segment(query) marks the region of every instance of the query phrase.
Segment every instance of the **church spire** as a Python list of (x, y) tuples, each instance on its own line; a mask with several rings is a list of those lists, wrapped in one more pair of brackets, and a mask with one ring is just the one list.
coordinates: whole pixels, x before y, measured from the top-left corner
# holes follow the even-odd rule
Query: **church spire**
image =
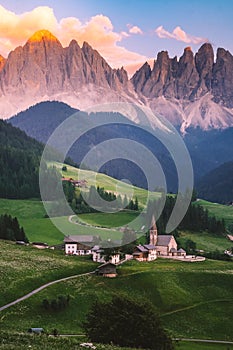
[(156, 223), (154, 215), (152, 217), (150, 232), (150, 244), (152, 245), (156, 245), (157, 243), (157, 237), (158, 235)]

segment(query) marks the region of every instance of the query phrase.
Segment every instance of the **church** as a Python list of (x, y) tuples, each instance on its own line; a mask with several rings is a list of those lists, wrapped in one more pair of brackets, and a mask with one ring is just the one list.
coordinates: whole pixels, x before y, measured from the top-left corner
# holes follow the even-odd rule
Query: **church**
[(139, 261), (150, 261), (155, 260), (159, 256), (185, 256), (186, 252), (182, 249), (177, 250), (177, 243), (173, 235), (158, 235), (156, 223), (154, 216), (153, 216), (151, 225), (150, 234), (150, 241), (148, 245), (140, 245), (136, 247), (133, 254), (133, 258)]

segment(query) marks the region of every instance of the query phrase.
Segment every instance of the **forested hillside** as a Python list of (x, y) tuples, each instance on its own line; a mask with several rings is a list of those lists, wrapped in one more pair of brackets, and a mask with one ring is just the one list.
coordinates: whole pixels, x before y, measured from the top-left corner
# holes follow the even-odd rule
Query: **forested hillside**
[(227, 162), (208, 173), (200, 180), (197, 186), (198, 194), (199, 197), (210, 201), (219, 203), (228, 204), (233, 202), (233, 162)]
[(0, 120), (0, 170), (1, 168), (0, 177), (0, 198), (24, 198), (39, 197), (39, 188), (38, 177), (40, 158), (43, 148), (42, 144), (26, 135), (25, 133), (18, 129), (13, 127), (5, 122)]

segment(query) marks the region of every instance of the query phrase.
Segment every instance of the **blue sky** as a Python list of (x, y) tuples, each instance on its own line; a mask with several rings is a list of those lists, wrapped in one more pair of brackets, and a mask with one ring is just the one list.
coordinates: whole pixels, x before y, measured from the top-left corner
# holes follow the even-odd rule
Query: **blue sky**
[[(0, 0), (0, 4), (6, 9), (13, 12), (18, 15), (31, 11), (39, 6), (46, 6), (52, 8), (55, 16), (58, 22), (67, 17), (76, 17), (83, 25), (89, 21), (92, 17), (100, 14), (108, 17), (112, 25), (111, 32), (116, 33), (116, 40), (114, 45), (119, 46), (126, 49), (125, 54), (126, 56), (128, 51), (137, 53), (142, 56), (142, 60), (145, 58), (155, 58), (158, 51), (165, 50), (169, 51), (170, 56), (181, 55), (185, 46), (192, 46), (194, 53), (206, 39), (212, 43), (216, 51), (216, 47), (224, 47), (233, 53), (233, 42), (232, 38), (233, 30), (233, 1), (227, 0), (197, 1), (171, 0), (157, 1), (148, 0), (144, 1), (132, 0), (125, 1), (121, 0), (116, 1), (106, 0), (70, 0), (62, 1), (46, 0), (42, 1), (38, 0), (26, 1)], [(103, 55), (110, 61), (114, 59), (108, 53), (110, 50), (102, 49)], [(130, 28), (136, 27), (140, 29), (142, 33), (130, 33)], [(93, 41), (92, 45), (96, 43), (98, 49), (101, 51), (101, 45), (97, 42)], [(185, 34), (185, 40), (180, 40), (183, 34)], [(132, 63), (135, 57), (132, 54)], [(123, 64), (127, 61), (125, 56)], [(122, 37), (117, 39), (117, 34)], [(121, 61), (117, 60), (116, 65)], [(140, 55), (137, 60), (140, 61)]]

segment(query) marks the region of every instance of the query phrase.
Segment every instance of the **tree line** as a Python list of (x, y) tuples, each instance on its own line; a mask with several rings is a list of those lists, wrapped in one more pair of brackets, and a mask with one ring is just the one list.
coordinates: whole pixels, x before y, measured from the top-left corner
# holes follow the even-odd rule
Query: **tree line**
[[(199, 204), (195, 203), (195, 198), (190, 203), (188, 207), (187, 211), (184, 217), (178, 226), (176, 230), (188, 230), (197, 232), (200, 231), (204, 231), (216, 234), (222, 234), (226, 231), (225, 224), (224, 220), (218, 219), (214, 216), (209, 214), (209, 211)], [(158, 232), (165, 232), (166, 226), (175, 205), (177, 196), (166, 196), (165, 200), (165, 204), (162, 212), (157, 222)], [(151, 218), (154, 213), (156, 219), (156, 214), (164, 198), (161, 197), (159, 200), (155, 201), (149, 203), (148, 208), (148, 218)]]
[(133, 198), (129, 200), (126, 195), (123, 197), (120, 195), (115, 195), (113, 192), (107, 191), (102, 187), (97, 186), (95, 189), (95, 186), (91, 186), (87, 194), (87, 202), (83, 197), (81, 191), (76, 191), (74, 186), (71, 182), (67, 181), (63, 181), (63, 189), (66, 197), (72, 208), (77, 214), (98, 212), (99, 200), (99, 196), (105, 201), (110, 202), (114, 202), (114, 207), (119, 209), (123, 208), (124, 209), (138, 211), (139, 209), (139, 205), (137, 197), (134, 200)]
[(28, 241), (23, 228), (21, 227), (20, 226), (16, 217), (14, 218), (10, 215), (5, 214), (0, 216), (0, 239), (16, 241), (23, 241), (27, 243)]

